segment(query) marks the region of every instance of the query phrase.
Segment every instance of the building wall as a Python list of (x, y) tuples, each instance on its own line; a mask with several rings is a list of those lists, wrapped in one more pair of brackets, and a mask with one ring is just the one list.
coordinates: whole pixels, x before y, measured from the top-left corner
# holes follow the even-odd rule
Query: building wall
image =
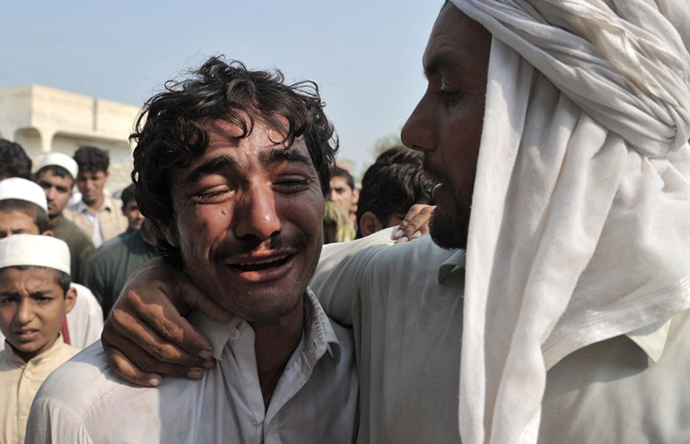
[(22, 145), (35, 164), (45, 152), (60, 152), (71, 156), (78, 147), (85, 145), (92, 145), (109, 151), (111, 163), (108, 188), (112, 191), (122, 188), (130, 182), (129, 176), (132, 164), (131, 149), (128, 139), (139, 111), (137, 107), (38, 85), (28, 85), (16, 87), (0, 89), (0, 137), (14, 141)]

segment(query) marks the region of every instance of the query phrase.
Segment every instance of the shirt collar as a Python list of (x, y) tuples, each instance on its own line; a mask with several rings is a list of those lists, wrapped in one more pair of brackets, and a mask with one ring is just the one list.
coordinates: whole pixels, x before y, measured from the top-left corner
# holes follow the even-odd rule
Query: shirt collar
[(658, 322), (626, 334), (626, 336), (642, 349), (654, 363), (657, 363), (663, 353), (666, 344), (671, 321), (667, 320)]
[[(104, 199), (103, 203), (97, 212), (106, 211), (113, 212), (114, 208), (113, 204), (109, 196), (104, 195)], [(76, 205), (75, 210), (79, 213), (84, 213), (90, 210), (88, 207), (83, 201), (79, 201)]]
[(60, 349), (67, 344), (65, 344), (61, 333), (58, 333), (58, 338), (54, 344), (47, 350), (41, 353), (28, 361), (24, 361), (16, 352), (11, 344), (5, 339), (5, 347), (3, 353), (5, 353), (8, 361), (15, 362), (23, 366), (24, 365), (30, 363), (37, 365), (43, 360), (48, 359), (60, 353)]
[(327, 351), (334, 360), (336, 364), (339, 363), (342, 353), (341, 346), (337, 338), (330, 321), (311, 289), (307, 288), (305, 296), (305, 318), (306, 336), (305, 336), (310, 362), (314, 363), (320, 359)]
[(438, 282), (440, 285), (445, 279), (453, 270), (458, 269), (464, 269), (465, 265), (465, 249), (458, 249), (447, 259), (439, 266), (437, 274)]
[[(326, 352), (338, 363), (341, 357), (341, 347), (330, 322), (311, 289), (307, 288), (304, 299), (305, 311), (303, 331), (304, 335), (303, 341), (308, 360), (311, 364), (315, 364)], [(245, 321), (237, 317), (233, 317), (230, 321), (222, 322), (212, 320), (196, 309), (189, 314), (189, 320), (199, 332), (210, 341), (213, 351), (213, 357), (217, 360), (221, 360), (223, 351), (238, 324)]]

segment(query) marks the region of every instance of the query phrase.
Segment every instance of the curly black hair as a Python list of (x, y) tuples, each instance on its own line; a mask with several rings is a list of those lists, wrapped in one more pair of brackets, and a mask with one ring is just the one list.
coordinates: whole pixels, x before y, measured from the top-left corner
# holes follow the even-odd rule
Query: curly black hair
[(5, 139), (0, 139), (0, 179), (18, 177), (30, 180), (31, 176), (32, 161), (27, 155), (23, 148), (18, 144)]
[[(317, 84), (309, 81), (286, 84), (284, 76), (279, 70), (267, 71), (252, 71), (239, 61), (226, 62), (222, 56), (209, 58), (199, 69), (191, 71), (188, 78), (166, 82), (164, 91), (155, 95), (147, 101), (137, 121), (135, 131), (129, 138), (135, 143), (132, 179), (136, 186), (136, 198), (142, 214), (159, 224), (168, 225), (174, 220), (169, 173), (171, 169), (188, 166), (193, 158), (202, 154), (208, 145), (208, 134), (204, 124), (210, 120), (223, 120), (242, 128), (242, 137), (247, 137), (252, 131), (255, 118), (259, 118), (275, 128), (282, 129), (281, 118), (288, 121), (287, 133), (281, 142), (291, 146), (297, 138), (303, 138), (319, 177), (323, 195), (328, 192), (331, 173), (331, 167), (338, 149), (338, 141), (332, 125), (325, 115)], [(159, 238), (159, 248), (164, 255), (175, 255), (177, 250)]]
[[(419, 203), (426, 203), (433, 204), (432, 190), (434, 182), (425, 176), (423, 170), (423, 154), (404, 147), (396, 147), (383, 152), (365, 172), (362, 181), (357, 210), (357, 224), (366, 211), (372, 211), (386, 228), (392, 216), (404, 216), (412, 205)], [(362, 236), (358, 228), (358, 237)]]

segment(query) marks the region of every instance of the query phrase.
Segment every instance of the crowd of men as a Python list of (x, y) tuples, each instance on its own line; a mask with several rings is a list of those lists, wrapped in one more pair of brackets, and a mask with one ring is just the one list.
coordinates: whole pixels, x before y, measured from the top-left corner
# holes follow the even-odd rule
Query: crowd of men
[[(0, 246), (0, 328), (7, 339), (0, 355), (2, 442), (53, 443), (165, 442), (420, 443), (686, 442), (690, 440), (690, 390), (683, 382), (690, 366), (690, 226), (690, 11), (682, 0), (571, 1), (453, 0), (442, 5), (422, 59), (428, 87), (402, 130), (403, 146), (382, 153), (365, 173), (359, 190), (349, 172), (335, 166), (338, 142), (315, 83), (286, 84), (281, 71), (256, 71), (215, 56), (147, 101), (134, 131), (134, 184), (122, 191), (122, 203), (103, 192), (108, 176), (108, 154), (94, 147), (45, 156), (32, 176), (31, 163), (16, 144), (1, 142), (0, 156)], [(90, 306), (107, 315), (101, 342), (85, 334), (96, 329)], [(435, 204), (428, 237), (413, 230), (434, 208), (418, 204)], [(82, 199), (68, 208), (74, 183)]]

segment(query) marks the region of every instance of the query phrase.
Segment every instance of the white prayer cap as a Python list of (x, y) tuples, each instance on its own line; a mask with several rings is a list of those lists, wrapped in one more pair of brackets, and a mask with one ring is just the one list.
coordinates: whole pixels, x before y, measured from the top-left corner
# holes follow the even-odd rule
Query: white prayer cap
[(71, 174), (73, 179), (76, 179), (78, 171), (78, 166), (75, 160), (69, 156), (65, 154), (61, 153), (50, 153), (43, 156), (41, 161), (36, 171), (38, 171), (43, 168), (47, 166), (59, 166), (65, 169)]
[(0, 269), (15, 266), (37, 266), (55, 269), (70, 274), (70, 255), (68, 246), (65, 242), (57, 238), (50, 236), (23, 234), (19, 234), (0, 239)]
[(10, 199), (15, 199), (27, 201), (35, 204), (42, 208), (47, 214), (47, 201), (45, 193), (41, 187), (34, 182), (21, 178), (9, 178), (0, 181), (0, 201)]

